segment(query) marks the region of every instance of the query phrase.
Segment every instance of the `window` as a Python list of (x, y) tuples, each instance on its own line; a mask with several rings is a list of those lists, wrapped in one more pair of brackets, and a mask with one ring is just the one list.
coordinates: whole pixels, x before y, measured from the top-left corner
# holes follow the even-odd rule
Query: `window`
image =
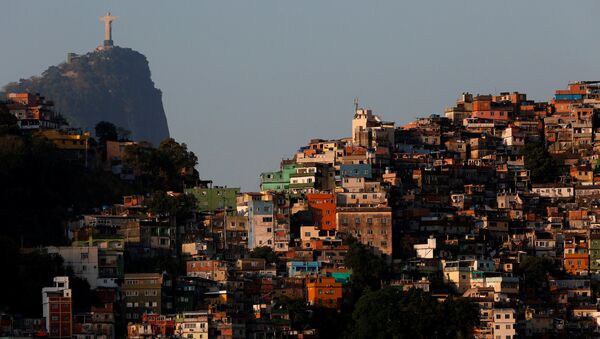
[(272, 228), (267, 228), (267, 232), (269, 233), (272, 232)]
[(262, 221), (265, 222), (271, 222), (273, 221), (272, 217), (263, 217)]

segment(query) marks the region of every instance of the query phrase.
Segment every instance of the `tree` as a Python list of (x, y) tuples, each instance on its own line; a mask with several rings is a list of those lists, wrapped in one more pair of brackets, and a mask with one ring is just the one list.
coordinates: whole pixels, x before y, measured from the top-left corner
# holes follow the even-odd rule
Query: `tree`
[(79, 213), (89, 213), (99, 206), (119, 202), (124, 194), (129, 193), (129, 188), (115, 176), (100, 170), (91, 170), (65, 159), (62, 153), (58, 151), (54, 143), (41, 136), (33, 134), (0, 134), (0, 186), (4, 192), (0, 207), (0, 235), (8, 237), (25, 246), (58, 245), (66, 244), (64, 234), (65, 221), (70, 217)]
[(198, 160), (195, 154), (187, 149), (187, 145), (184, 143), (177, 143), (173, 138), (168, 138), (161, 142), (157, 150), (158, 163), (161, 170), (160, 176), (161, 175), (169, 188), (176, 191), (178, 187), (180, 189), (185, 181), (194, 181), (198, 179), (198, 174), (194, 167), (198, 164)]
[(271, 247), (267, 246), (262, 246), (258, 247), (255, 247), (250, 253), (250, 257), (253, 258), (260, 258), (265, 259), (267, 263), (278, 263), (278, 259), (279, 260), (277, 256)]
[(544, 300), (549, 297), (549, 288), (548, 277), (554, 270), (553, 264), (551, 259), (532, 256), (526, 256), (519, 265), (517, 272), (521, 279), (523, 286), (522, 291), (532, 293), (532, 297)]
[(10, 113), (8, 109), (4, 104), (0, 102), (0, 134), (19, 134), (19, 129), (17, 125), (18, 119), (14, 115)]
[(381, 288), (381, 282), (388, 277), (387, 267), (384, 261), (363, 244), (359, 242), (353, 237), (345, 239), (349, 247), (345, 260), (346, 266), (352, 269), (352, 272), (350, 280), (353, 296), (352, 300), (355, 301), (368, 290), (374, 291)]
[(524, 157), (525, 166), (530, 172), (530, 178), (532, 182), (541, 183), (552, 182), (557, 174), (556, 163), (548, 151), (543, 142), (535, 142), (526, 144), (521, 151), (521, 153)]
[(130, 141), (131, 133), (132, 135), (131, 131), (122, 127), (117, 127), (118, 140), (121, 141)]
[(319, 330), (320, 337), (325, 338), (341, 338), (343, 335), (348, 323), (347, 314), (339, 313), (336, 309), (329, 308), (310, 306), (302, 299), (290, 299), (283, 296), (274, 307), (274, 309), (283, 309), (288, 311), (292, 329), (299, 331), (315, 328)]
[(352, 314), (353, 323), (351, 337), (358, 338), (466, 338), (478, 321), (478, 313), (475, 305), (461, 298), (457, 299), (451, 298), (441, 303), (436, 300), (428, 293), (418, 289), (412, 289), (405, 291), (396, 287), (387, 287), (377, 291), (372, 291), (362, 296), (357, 303)]
[(118, 136), (116, 126), (110, 122), (104, 121), (100, 121), (95, 127), (96, 138), (98, 138), (99, 148), (101, 152), (102, 158), (105, 161), (107, 157), (107, 141), (114, 141), (118, 140)]
[(182, 191), (185, 182), (195, 182), (198, 178), (198, 173), (194, 168), (197, 164), (197, 158), (193, 152), (188, 151), (186, 143), (178, 143), (172, 139), (166, 139), (160, 144), (158, 148), (153, 148), (150, 144), (142, 143), (131, 145), (126, 148), (125, 165), (134, 171), (138, 184), (143, 192), (151, 192), (156, 190), (169, 191)]
[(155, 191), (152, 195), (148, 204), (149, 209), (156, 214), (166, 216), (175, 217), (176, 221), (180, 223), (192, 217), (193, 215), (196, 204), (196, 200), (194, 196), (190, 194), (181, 194), (174, 196), (169, 195), (162, 191)]
[(100, 145), (105, 147), (107, 141), (118, 141), (118, 136), (117, 129), (115, 125), (109, 122), (105, 121), (100, 121), (102, 122), (97, 123), (95, 127), (95, 132), (98, 139)]
[(78, 313), (85, 312), (89, 312), (92, 306), (101, 306), (100, 300), (94, 291), (91, 290), (89, 282), (85, 279), (76, 276), (70, 271), (69, 278), (69, 286), (72, 291), (73, 308), (73, 312)]

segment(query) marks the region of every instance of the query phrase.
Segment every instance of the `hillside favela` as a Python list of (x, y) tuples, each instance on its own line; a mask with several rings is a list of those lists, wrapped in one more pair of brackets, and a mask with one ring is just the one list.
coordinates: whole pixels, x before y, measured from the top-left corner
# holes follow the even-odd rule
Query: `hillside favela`
[[(600, 81), (589, 79), (554, 84), (548, 101), (539, 101), (512, 89), (486, 94), (471, 93), (455, 87), (456, 99), (434, 113), (411, 116), (404, 122), (387, 121), (384, 113), (369, 108), (378, 104), (348, 97), (346, 115), (339, 123), (346, 135), (337, 139), (334, 132), (305, 140), (272, 163), (258, 162), (263, 171), (252, 174), (259, 184), (251, 192), (235, 183), (219, 182), (198, 170), (204, 159), (187, 144), (170, 137), (161, 91), (154, 86), (147, 57), (131, 48), (116, 46), (113, 29), (127, 19), (107, 12), (95, 25), (104, 29), (99, 47), (88, 53), (65, 53), (65, 60), (34, 77), (5, 84), (0, 99), (0, 185), (3, 197), (0, 209), (0, 259), (3, 269), (0, 293), (0, 338), (75, 338), (79, 339), (150, 338), (467, 338), (496, 339), (523, 338), (594, 338), (600, 335)], [(273, 152), (250, 146), (239, 152)], [(255, 132), (269, 139), (268, 129)], [(236, 171), (248, 171), (241, 162)]]

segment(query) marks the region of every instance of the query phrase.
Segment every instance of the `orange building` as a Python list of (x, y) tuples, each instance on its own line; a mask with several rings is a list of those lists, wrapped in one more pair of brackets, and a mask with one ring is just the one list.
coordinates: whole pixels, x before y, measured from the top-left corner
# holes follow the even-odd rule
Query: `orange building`
[(577, 275), (587, 274), (589, 271), (589, 259), (588, 246), (587, 239), (580, 237), (574, 237), (565, 240), (564, 251), (564, 269), (568, 274)]
[(18, 126), (22, 129), (30, 130), (49, 129), (58, 129), (61, 125), (61, 120), (58, 114), (53, 111), (53, 102), (44, 100), (46, 99), (38, 94), (22, 93), (8, 93), (6, 97), (6, 106), (11, 114), (15, 116), (18, 120)]
[(334, 308), (338, 310), (341, 308), (342, 300), (342, 283), (336, 282), (335, 278), (331, 277), (307, 277), (306, 284), (307, 294), (307, 302), (311, 305), (329, 308)]
[(486, 119), (493, 120), (502, 120), (506, 121), (510, 120), (510, 116), (513, 111), (513, 105), (509, 102), (496, 102), (492, 100), (492, 96), (488, 95), (481, 95), (475, 97), (473, 101), (473, 109), (471, 117), (476, 118)]
[(314, 226), (322, 230), (336, 230), (336, 207), (335, 194), (331, 193), (315, 193), (313, 194), (307, 194), (306, 196), (310, 210), (312, 214)]

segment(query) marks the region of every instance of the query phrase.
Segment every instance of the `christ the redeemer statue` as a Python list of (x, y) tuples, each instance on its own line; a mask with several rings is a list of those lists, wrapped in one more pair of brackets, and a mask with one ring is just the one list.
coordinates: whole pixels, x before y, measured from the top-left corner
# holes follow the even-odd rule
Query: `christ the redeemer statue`
[(105, 33), (104, 40), (104, 47), (111, 47), (113, 46), (112, 33), (112, 22), (116, 21), (117, 17), (116, 16), (112, 16), (110, 12), (108, 12), (107, 15), (100, 17), (100, 21), (103, 21), (105, 26), (104, 29)]

